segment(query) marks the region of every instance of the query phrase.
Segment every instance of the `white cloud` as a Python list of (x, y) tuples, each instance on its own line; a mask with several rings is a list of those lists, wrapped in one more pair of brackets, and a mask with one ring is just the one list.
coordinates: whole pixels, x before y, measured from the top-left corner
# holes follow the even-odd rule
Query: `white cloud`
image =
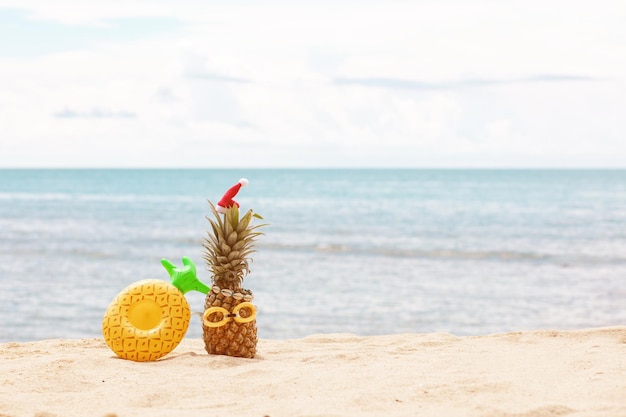
[[(53, 43), (49, 52), (26, 56), (0, 56), (0, 166), (164, 166), (252, 166), (509, 165), (624, 165), (626, 150), (622, 134), (626, 127), (626, 61), (626, 26), (621, 1), (601, 1), (590, 6), (582, 2), (413, 2), (395, 1), (387, 3), (322, 2), (303, 5), (287, 2), (209, 5), (193, 1), (171, 2), (155, 1), (85, 3), (0, 0), (0, 6), (24, 10), (37, 22), (71, 25), (76, 34), (85, 28), (99, 27), (98, 36), (91, 38), (88, 29), (81, 44), (62, 51)], [(109, 20), (138, 17), (180, 22), (180, 27), (158, 27), (125, 36)]]

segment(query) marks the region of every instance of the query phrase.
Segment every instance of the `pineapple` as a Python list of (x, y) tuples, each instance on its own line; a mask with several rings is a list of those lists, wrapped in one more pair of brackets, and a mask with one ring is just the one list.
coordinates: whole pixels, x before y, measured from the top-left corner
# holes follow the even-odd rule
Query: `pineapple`
[(265, 224), (252, 226), (252, 217), (263, 218), (249, 210), (240, 218), (239, 204), (231, 200), (241, 186), (247, 184), (247, 180), (241, 179), (239, 184), (229, 190), (217, 207), (210, 201), (209, 202), (214, 219), (207, 217), (212, 228), (203, 244), (205, 250), (203, 256), (212, 274), (212, 289), (206, 296), (203, 326), (203, 335), (206, 351), (210, 354), (218, 354), (238, 357), (251, 358), (255, 357), (257, 341), (256, 309), (250, 302), (253, 296), (251, 291), (243, 288), (243, 279), (249, 272), (250, 255), (254, 252), (256, 238), (263, 234), (256, 230)]

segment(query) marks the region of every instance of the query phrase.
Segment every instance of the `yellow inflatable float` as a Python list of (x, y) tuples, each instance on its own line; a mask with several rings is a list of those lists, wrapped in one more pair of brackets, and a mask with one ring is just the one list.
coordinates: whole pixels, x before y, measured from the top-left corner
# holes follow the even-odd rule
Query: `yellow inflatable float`
[(105, 341), (112, 351), (122, 358), (140, 362), (156, 360), (169, 353), (180, 343), (188, 328), (191, 311), (184, 294), (193, 290), (207, 294), (210, 288), (198, 280), (194, 263), (189, 258), (183, 257), (183, 268), (178, 268), (165, 258), (161, 262), (171, 277), (170, 282), (154, 279), (147, 279), (133, 283), (120, 292), (109, 305), (103, 318), (102, 330)]

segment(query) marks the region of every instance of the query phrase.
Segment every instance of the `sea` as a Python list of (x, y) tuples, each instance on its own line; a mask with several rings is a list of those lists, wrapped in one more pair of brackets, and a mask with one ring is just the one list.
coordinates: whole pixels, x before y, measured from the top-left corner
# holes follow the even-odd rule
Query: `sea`
[[(0, 171), (0, 342), (25, 342), (45, 339), (101, 337), (101, 323), (106, 308), (116, 295), (133, 282), (149, 278), (168, 280), (169, 276), (159, 261), (165, 257), (179, 266), (184, 255), (196, 262), (199, 279), (211, 285), (211, 276), (203, 260), (203, 242), (210, 227), (206, 217), (211, 215), (208, 200), (215, 202), (243, 176), (250, 181), (235, 198), (243, 210), (252, 209), (266, 222), (244, 286), (254, 291), (259, 338), (290, 339), (321, 333), (349, 333), (360, 335), (445, 332), (461, 336), (543, 329), (572, 329), (626, 325), (626, 170), (336, 169), (216, 169), (196, 170), (152, 169), (40, 169), (4, 169)], [(189, 292), (186, 296), (194, 313), (203, 312), (204, 294)], [(202, 333), (199, 315), (193, 314), (186, 337), (200, 338)]]

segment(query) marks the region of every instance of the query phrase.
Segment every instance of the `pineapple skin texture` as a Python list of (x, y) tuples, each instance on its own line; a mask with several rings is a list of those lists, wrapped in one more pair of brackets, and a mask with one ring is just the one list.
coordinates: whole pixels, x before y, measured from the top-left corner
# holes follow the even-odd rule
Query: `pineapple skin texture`
[[(189, 305), (183, 294), (171, 284), (162, 280), (148, 279), (133, 283), (120, 292), (109, 305), (103, 318), (102, 330), (105, 341), (112, 351), (121, 358), (141, 362), (157, 360), (172, 351), (182, 340), (188, 328), (191, 313)], [(161, 317), (156, 326), (150, 329), (142, 329), (135, 326), (130, 320), (131, 308), (140, 302), (146, 302), (154, 308), (153, 312)]]
[[(256, 216), (250, 209), (241, 218), (238, 206), (234, 205), (226, 210), (222, 217), (213, 204), (209, 201), (214, 218), (207, 217), (211, 225), (211, 229), (204, 244), (205, 252), (204, 258), (209, 269), (213, 273), (212, 283), (219, 288), (252, 295), (251, 291), (242, 289), (243, 279), (249, 272), (250, 254), (254, 252), (256, 238), (262, 234), (256, 230), (265, 225), (252, 225), (252, 218)], [(247, 358), (254, 358), (258, 342), (256, 320), (246, 323), (240, 323), (232, 320), (220, 327), (208, 327), (203, 324), (203, 337), (207, 353)], [(217, 294), (211, 291), (207, 295), (205, 303), (205, 310), (214, 307), (221, 307), (232, 313), (233, 309), (243, 301), (221, 293)], [(245, 310), (239, 314), (245, 319)]]
[[(203, 325), (203, 338), (207, 353), (211, 354), (226, 355), (235, 357), (250, 358), (254, 358), (256, 354), (257, 343), (258, 341), (256, 320), (246, 323), (238, 323), (233, 320), (223, 326), (210, 328)], [(245, 301), (236, 299), (220, 294), (216, 294), (211, 292), (206, 296), (205, 306), (205, 310), (214, 307), (220, 307), (224, 308), (230, 312), (238, 305)], [(240, 310), (241, 317), (246, 317), (246, 312)], [(241, 289), (237, 290), (245, 294), (251, 292)]]

